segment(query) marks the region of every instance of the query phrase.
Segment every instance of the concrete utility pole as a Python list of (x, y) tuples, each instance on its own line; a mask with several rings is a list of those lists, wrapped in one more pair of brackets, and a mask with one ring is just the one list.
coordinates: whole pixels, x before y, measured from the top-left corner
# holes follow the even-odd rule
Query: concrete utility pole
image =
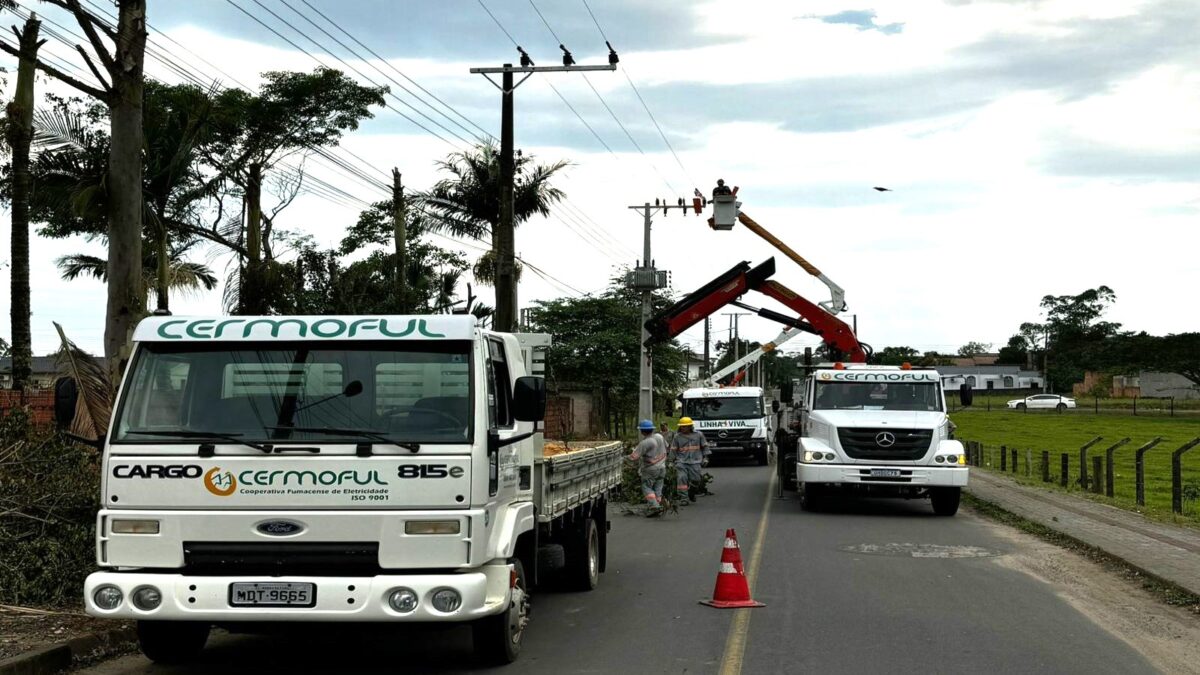
[(730, 326), (729, 330), (730, 340), (730, 348), (732, 356), (731, 363), (741, 358), (739, 340), (739, 324), (740, 316), (749, 315), (747, 312), (727, 312), (722, 314), (730, 317)]
[(711, 372), (710, 361), (710, 339), (711, 317), (706, 317), (704, 321), (704, 337), (703, 360), (703, 365), (701, 373), (702, 378), (707, 378)]
[[(517, 288), (515, 276), (515, 246), (513, 201), (515, 172), (513, 118), (513, 92), (535, 72), (616, 71), (615, 61), (605, 65), (583, 66), (572, 65), (536, 67), (524, 52), (518, 48), (522, 53), (522, 65), (505, 64), (500, 67), (471, 68), (470, 73), (483, 75), (502, 92), (500, 167), (500, 222), (494, 236), (494, 246), (497, 254), (495, 276), (496, 305), (493, 320), (494, 331), (513, 332), (517, 317)], [(525, 73), (524, 77), (514, 84), (513, 73)], [(492, 78), (493, 74), (501, 74), (501, 83), (497, 84)]]
[(395, 305), (397, 313), (404, 314), (409, 311), (407, 299), (406, 256), (407, 235), (406, 228), (406, 209), (401, 178), (401, 174), (397, 168), (392, 169), (393, 180), (392, 194), (393, 202), (393, 217), (395, 252)]
[(678, 209), (682, 211), (694, 208), (690, 205), (684, 205), (681, 200), (680, 204), (670, 205), (656, 203), (652, 205), (648, 202), (639, 206), (629, 206), (628, 208), (642, 213), (644, 220), (644, 237), (643, 258), (640, 264), (625, 278), (628, 287), (641, 292), (641, 348), (638, 415), (640, 419), (653, 419), (653, 393), (652, 354), (646, 343), (650, 337), (645, 325), (651, 319), (653, 291), (667, 287), (668, 283), (668, 272), (655, 269), (651, 251), (651, 228), (654, 213), (660, 209), (664, 215), (671, 209)]

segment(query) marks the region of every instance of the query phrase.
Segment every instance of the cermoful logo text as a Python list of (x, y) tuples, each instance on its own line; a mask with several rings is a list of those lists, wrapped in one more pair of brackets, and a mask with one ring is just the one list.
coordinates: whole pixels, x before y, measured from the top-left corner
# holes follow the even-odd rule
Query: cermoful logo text
[(304, 338), (310, 336), (321, 339), (350, 338), (370, 332), (381, 338), (405, 338), (415, 333), (426, 338), (445, 338), (444, 334), (432, 332), (424, 319), (410, 319), (402, 325), (389, 324), (389, 319), (369, 318), (357, 319), (349, 322), (334, 318), (328, 318), (311, 321), (291, 318), (271, 319), (249, 319), (230, 318), (226, 319), (173, 320), (164, 322), (157, 327), (157, 334), (162, 338), (172, 340), (188, 339), (204, 340), (221, 338), (227, 331), (232, 334), (240, 331), (241, 338), (266, 337), (279, 338), (282, 330), (286, 330), (288, 337)]

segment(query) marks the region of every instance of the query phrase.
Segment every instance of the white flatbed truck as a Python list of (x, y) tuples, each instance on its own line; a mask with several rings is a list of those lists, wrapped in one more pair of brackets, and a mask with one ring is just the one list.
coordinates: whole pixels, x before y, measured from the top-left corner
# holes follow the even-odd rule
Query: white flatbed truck
[[(541, 558), (564, 560), (566, 580), (579, 589), (594, 589), (605, 566), (608, 496), (619, 487), (623, 455), (617, 442), (545, 458), (539, 423), (546, 407), (542, 353), (549, 336), (504, 334), (482, 330), (471, 316), (155, 317), (142, 320), (107, 435), (94, 443), (103, 451), (102, 507), (97, 516), (97, 571), (86, 578), (85, 611), (94, 616), (137, 621), (141, 650), (155, 662), (185, 662), (200, 653), (212, 626), (308, 622), (470, 622), (478, 655), (491, 663), (511, 663), (520, 653)], [(74, 382), (63, 380), (55, 387), (60, 426), (68, 425), (79, 401)]]

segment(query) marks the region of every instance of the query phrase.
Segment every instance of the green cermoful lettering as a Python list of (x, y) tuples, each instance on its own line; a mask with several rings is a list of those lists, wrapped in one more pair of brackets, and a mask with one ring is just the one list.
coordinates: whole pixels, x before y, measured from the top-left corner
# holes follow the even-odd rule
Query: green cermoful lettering
[(181, 319), (162, 322), (157, 329), (158, 337), (169, 340), (208, 340), (237, 335), (244, 339), (259, 338), (274, 338), (293, 339), (297, 338), (330, 339), (370, 336), (385, 338), (403, 338), (415, 334), (427, 338), (445, 338), (444, 334), (433, 332), (424, 319), (409, 319), (404, 322), (379, 318), (363, 318), (350, 321), (330, 317), (311, 320), (293, 318), (263, 319), (251, 319), (231, 318), (222, 320), (208, 319), (189, 320)]

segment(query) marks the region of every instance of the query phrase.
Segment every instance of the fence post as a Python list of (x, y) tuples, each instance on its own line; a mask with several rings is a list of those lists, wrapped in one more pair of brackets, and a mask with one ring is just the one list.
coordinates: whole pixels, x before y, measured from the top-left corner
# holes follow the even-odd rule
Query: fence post
[(1135, 484), (1136, 502), (1138, 506), (1145, 506), (1144, 489), (1144, 454), (1162, 441), (1163, 437), (1155, 437), (1154, 439), (1137, 449), (1135, 453)]
[(1173, 396), (1171, 397), (1170, 398), (1170, 416), (1174, 417), (1174, 403), (1175, 397)]
[(1133, 416), (1137, 416), (1137, 403), (1138, 397), (1134, 395), (1133, 400)]
[(1172, 454), (1172, 511), (1177, 514), (1182, 514), (1182, 483), (1181, 456), (1186, 452), (1198, 444), (1200, 444), (1200, 436), (1190, 441), (1176, 450)]
[(1094, 414), (1097, 415), (1099, 414), (1099, 409), (1098, 402), (1099, 400), (1097, 395), (1094, 400)]
[(1068, 480), (1070, 457), (1068, 453), (1061, 453), (1061, 470), (1060, 479), (1061, 487), (1068, 488)]
[(1103, 459), (1099, 456), (1092, 456), (1093, 468), (1093, 476), (1092, 491), (1096, 494), (1102, 494), (1103, 469), (1102, 465)]
[(1086, 490), (1088, 486), (1087, 450), (1094, 445), (1102, 440), (1104, 437), (1096, 437), (1080, 448), (1080, 476), (1079, 483), (1082, 489)]
[(1011, 451), (1011, 459), (1012, 471), (1014, 474), (1018, 474), (1018, 457), (1019, 457), (1017, 448), (1013, 448)]
[(1113, 453), (1120, 447), (1131, 441), (1127, 436), (1114, 445), (1106, 449), (1105, 454), (1106, 465), (1105, 468), (1105, 493), (1107, 497), (1114, 497), (1114, 466)]
[(1002, 445), (1000, 451), (1000, 472), (1007, 472), (1007, 460), (1008, 456), (1007, 447)]
[(1050, 475), (1049, 458), (1049, 451), (1043, 450), (1042, 453), (1042, 479), (1044, 483), (1049, 483), (1051, 479)]
[(1032, 451), (1030, 448), (1026, 448), (1026, 454), (1025, 473), (1026, 477), (1031, 476), (1032, 466)]

